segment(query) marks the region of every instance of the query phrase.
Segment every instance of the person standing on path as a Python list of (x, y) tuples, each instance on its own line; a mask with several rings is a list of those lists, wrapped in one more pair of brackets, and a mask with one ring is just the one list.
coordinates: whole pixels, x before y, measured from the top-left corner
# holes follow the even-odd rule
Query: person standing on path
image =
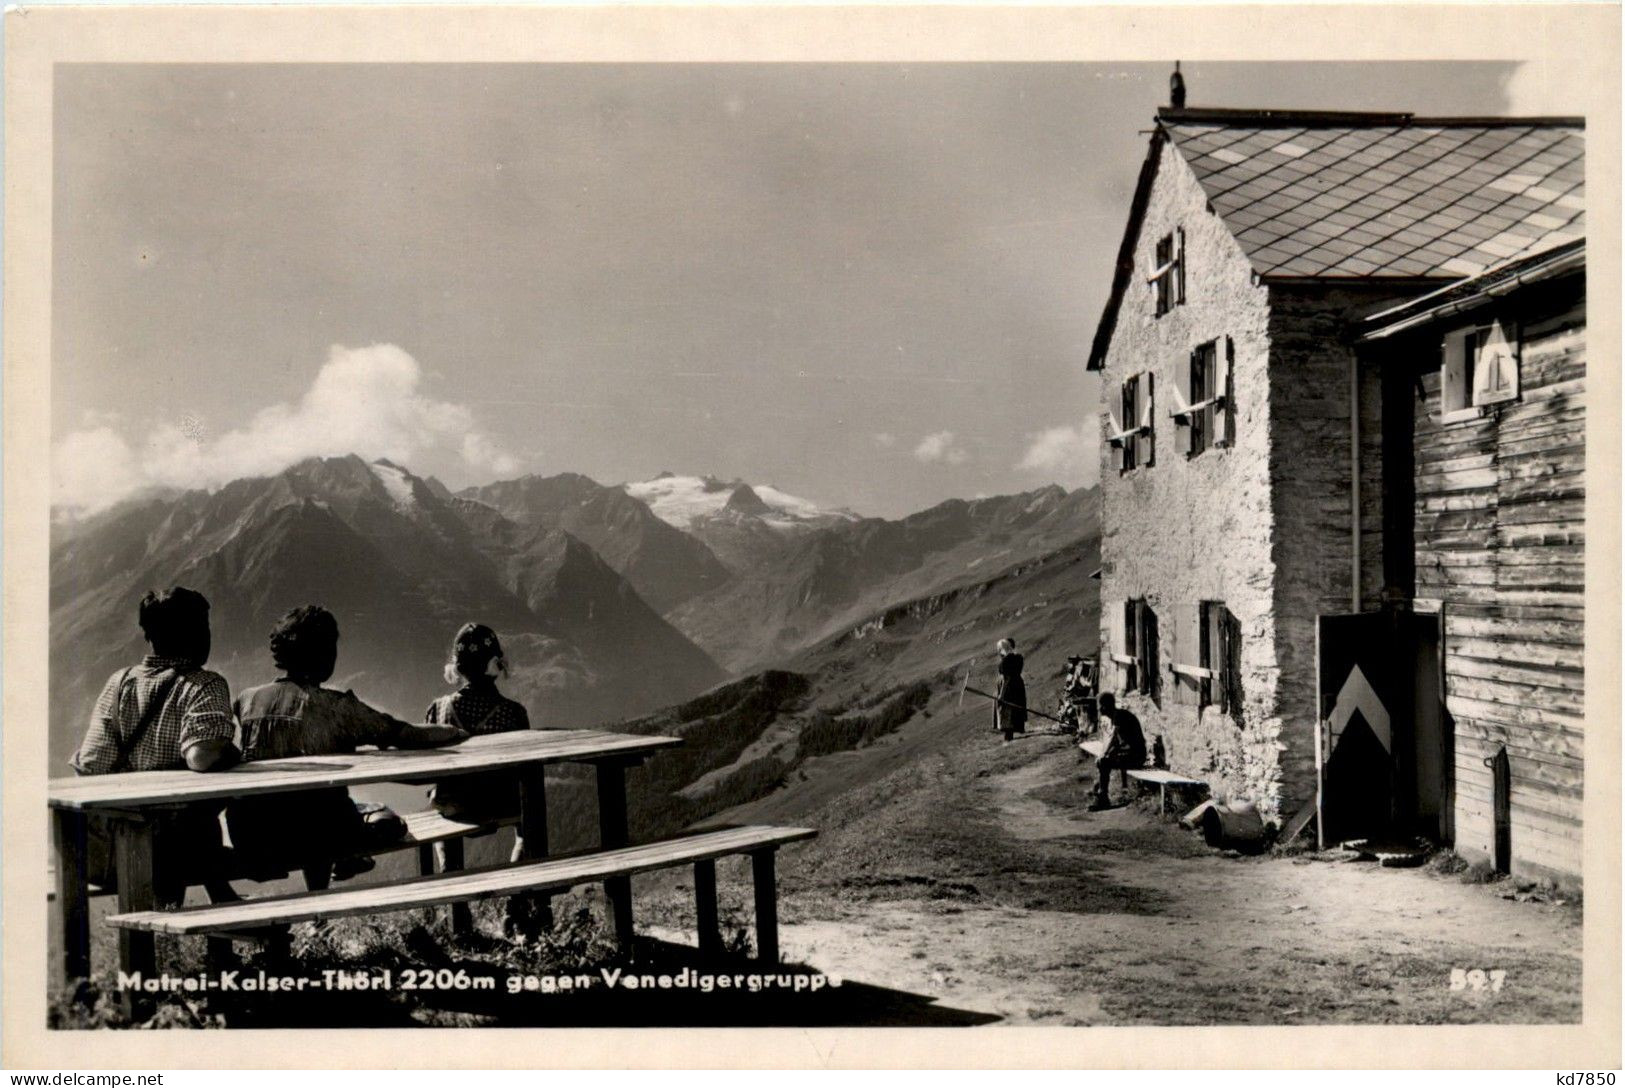
[(1005, 637), (996, 644), (1000, 655), (998, 667), (999, 678), (994, 705), (994, 729), (1003, 733), (1005, 743), (1009, 743), (1017, 733), (1024, 733), (1027, 701), (1022, 673), (1024, 662), (1022, 655), (1016, 652), (1013, 640)]

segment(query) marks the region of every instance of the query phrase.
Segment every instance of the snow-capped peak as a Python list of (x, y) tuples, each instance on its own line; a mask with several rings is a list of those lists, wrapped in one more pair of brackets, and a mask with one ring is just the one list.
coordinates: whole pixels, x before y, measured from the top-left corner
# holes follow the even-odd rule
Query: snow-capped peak
[(370, 463), (369, 467), (385, 488), (394, 502), (399, 507), (407, 507), (414, 503), (414, 491), (412, 477), (407, 471), (383, 458)]
[(751, 510), (765, 523), (776, 528), (794, 528), (808, 522), (832, 517), (849, 518), (849, 514), (824, 510), (812, 502), (765, 485), (751, 485), (739, 480), (725, 482), (709, 476), (685, 476), (664, 472), (656, 478), (622, 485), (628, 494), (648, 505), (657, 517), (680, 529), (687, 529), (698, 519), (721, 513), (739, 491), (744, 490), (746, 499), (753, 493), (761, 505), (740, 501), (733, 504), (736, 511), (743, 507)]

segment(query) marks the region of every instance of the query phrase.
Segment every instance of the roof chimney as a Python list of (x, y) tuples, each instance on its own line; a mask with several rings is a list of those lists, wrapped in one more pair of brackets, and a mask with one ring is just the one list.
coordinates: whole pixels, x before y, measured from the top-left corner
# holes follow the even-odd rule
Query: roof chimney
[(1186, 91), (1184, 79), (1180, 73), (1179, 63), (1176, 59), (1174, 71), (1170, 78), (1170, 103), (1172, 109), (1184, 109), (1186, 100)]

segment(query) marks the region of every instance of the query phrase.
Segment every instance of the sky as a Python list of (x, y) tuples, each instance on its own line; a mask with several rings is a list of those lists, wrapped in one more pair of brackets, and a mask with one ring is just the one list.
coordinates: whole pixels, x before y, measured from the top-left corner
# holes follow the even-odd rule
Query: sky
[[(612, 484), (670, 471), (749, 480), (869, 515), (898, 516), (944, 499), (1095, 482), (1098, 387), (1084, 369), (1155, 108), (1166, 102), (1169, 62), (1147, 64), (733, 65), (58, 65), (55, 88), (53, 294), (53, 501), (91, 511), (148, 486), (213, 486), (318, 454), (384, 455), (455, 486), (530, 473), (580, 472)], [(1306, 64), (1185, 64), (1190, 106), (1405, 110), (1434, 115), (1564, 112), (1552, 91), (1514, 63)]]

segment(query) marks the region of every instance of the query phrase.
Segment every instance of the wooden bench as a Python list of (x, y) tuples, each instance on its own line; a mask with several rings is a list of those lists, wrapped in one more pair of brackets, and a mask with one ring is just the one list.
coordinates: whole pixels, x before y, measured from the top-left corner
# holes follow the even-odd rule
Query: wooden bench
[[(193, 802), (390, 782), (425, 783), (495, 770), (513, 774), (519, 782), (520, 828), (527, 860), (540, 861), (548, 855), (545, 769), (562, 764), (592, 765), (596, 772), (601, 847), (616, 848), (628, 845), (625, 771), (655, 752), (682, 744), (682, 738), (585, 730), (524, 730), (472, 737), (458, 745), (431, 749), (384, 749), (249, 762), (207, 775), (180, 769), (52, 778), (48, 790), (57, 863), (56, 912), (60, 921), (61, 951), (58, 974), (65, 982), (89, 976), (91, 966), (87, 820), (95, 814), (110, 821), (112, 836), (112, 861), (118, 875), (118, 913), (136, 913), (156, 907), (154, 875), (161, 865), (159, 828), (163, 813)], [(119, 928), (118, 959), (121, 971), (151, 974), (158, 970), (152, 933)], [(606, 882), (606, 892), (618, 915), (626, 909), (627, 880), (618, 876)], [(131, 1014), (147, 1001), (135, 990), (124, 990), (119, 1000)], [(449, 822), (441, 826), (457, 840), (470, 832)]]
[[(391, 883), (330, 889), (172, 910), (145, 910), (113, 915), (107, 921), (121, 929), (166, 935), (262, 939), (279, 928), (305, 921), (397, 911), (527, 893), (565, 890), (581, 884), (627, 880), (634, 875), (693, 863), (700, 952), (713, 956), (722, 949), (717, 907), (715, 860), (742, 853), (752, 858), (758, 954), (767, 963), (779, 958), (774, 857), (777, 847), (815, 837), (815, 829), (745, 826), (704, 831), (654, 843), (419, 877)], [(630, 957), (633, 941), (630, 909), (614, 911), (618, 946)]]
[[(1080, 741), (1078, 747), (1097, 762), (1103, 757), (1106, 746), (1106, 741), (1102, 739)], [(1126, 788), (1127, 784), (1126, 770), (1119, 768), (1119, 784)]]
[[(419, 871), (427, 876), (435, 871), (433, 844), (444, 843), (448, 869), (462, 869), (462, 840), (467, 837), (483, 836), (517, 823), (517, 816), (483, 824), (473, 824), (451, 820), (432, 810), (402, 814), (407, 829), (401, 839), (372, 846), (366, 852), (377, 856), (411, 848), (419, 849)], [(224, 863), (217, 874), (224, 880), (265, 880), (287, 878), (289, 871), (253, 870), (245, 861), (228, 849), (224, 853)], [(48, 901), (55, 900), (56, 873), (54, 863), (47, 868), (50, 885)], [(113, 891), (93, 883), (87, 886), (90, 896), (112, 895)]]
[(1159, 813), (1165, 813), (1168, 787), (1173, 786), (1177, 788), (1201, 786), (1207, 786), (1205, 781), (1177, 774), (1167, 770), (1152, 768), (1130, 769), (1127, 776), (1141, 782), (1157, 784), (1159, 788)]

